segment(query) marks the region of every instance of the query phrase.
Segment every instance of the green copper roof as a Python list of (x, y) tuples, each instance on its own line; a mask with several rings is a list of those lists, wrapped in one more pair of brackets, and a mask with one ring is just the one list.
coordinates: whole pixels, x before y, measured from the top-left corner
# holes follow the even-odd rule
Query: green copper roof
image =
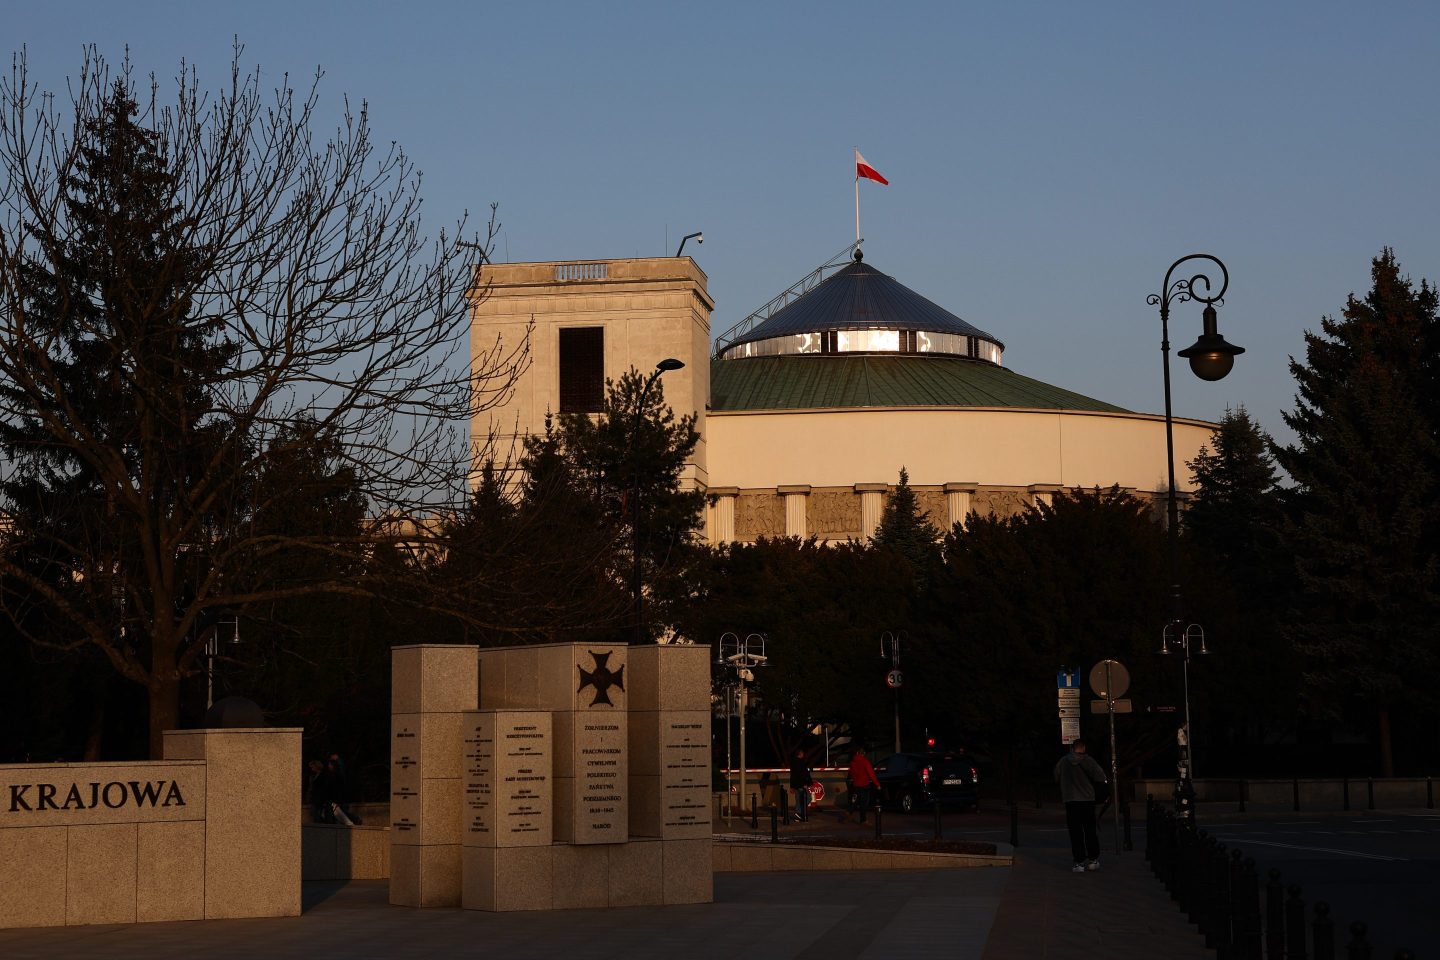
[(950, 357), (853, 355), (764, 357), (711, 361), (711, 410), (716, 412), (800, 409), (929, 406), (1004, 407), (1119, 412), (1129, 412), (1120, 407), (1031, 379), (991, 364)]

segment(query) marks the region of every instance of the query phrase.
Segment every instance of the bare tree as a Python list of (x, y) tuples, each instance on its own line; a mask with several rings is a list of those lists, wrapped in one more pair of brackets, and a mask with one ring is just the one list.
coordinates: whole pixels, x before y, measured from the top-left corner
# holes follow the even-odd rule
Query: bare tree
[[(372, 522), (448, 510), (463, 498), (470, 465), (485, 457), (467, 439), (468, 418), (504, 400), (527, 360), (526, 344), (469, 343), (469, 298), (495, 230), (470, 236), (463, 220), (432, 239), (421, 228), (420, 174), (399, 146), (375, 144), (364, 104), (346, 108), (330, 135), (319, 131), (319, 75), (298, 95), (284, 76), (273, 91), (244, 68), (238, 43), (226, 85), (211, 94), (184, 63), (165, 98), (155, 77), (139, 84), (128, 60), (113, 72), (93, 47), (63, 103), (30, 81), (23, 51), (0, 86), (0, 444), (5, 457), (0, 503), (9, 524), (0, 554), (4, 610), (35, 642), (68, 650), (93, 644), (120, 674), (148, 689), (150, 750), (158, 757), (162, 732), (178, 720), (180, 680), (194, 671), (217, 613), (320, 592), (375, 595), (388, 581), (359, 575), (365, 557), (383, 537), (423, 538), (433, 525)], [(356, 494), (371, 522), (354, 522)]]

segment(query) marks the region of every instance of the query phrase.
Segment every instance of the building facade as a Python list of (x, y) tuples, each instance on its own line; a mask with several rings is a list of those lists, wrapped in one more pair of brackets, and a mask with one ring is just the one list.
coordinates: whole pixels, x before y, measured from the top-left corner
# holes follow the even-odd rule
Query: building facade
[[(472, 353), (531, 337), (531, 364), (508, 402), (477, 417), (471, 428), (477, 436), (493, 435), (501, 448), (543, 428), (547, 413), (599, 411), (606, 381), (674, 357), (686, 365), (662, 378), (666, 400), (678, 414), (696, 412), (701, 439), (684, 480), (708, 493), (705, 530), (712, 544), (790, 535), (836, 541), (871, 536), (903, 466), (925, 512), (943, 530), (972, 513), (1011, 515), (1065, 489), (1123, 487), (1143, 497), (1163, 497), (1166, 489), (1164, 417), (1134, 412), (1020, 375), (1004, 366), (1004, 343), (869, 265), (857, 250), (852, 261), (773, 311), (728, 332), (712, 347), (707, 276), (690, 257), (485, 265), (473, 309)], [(1215, 424), (1175, 419), (1175, 467), (1180, 496), (1188, 492), (1188, 462), (1211, 437)]]

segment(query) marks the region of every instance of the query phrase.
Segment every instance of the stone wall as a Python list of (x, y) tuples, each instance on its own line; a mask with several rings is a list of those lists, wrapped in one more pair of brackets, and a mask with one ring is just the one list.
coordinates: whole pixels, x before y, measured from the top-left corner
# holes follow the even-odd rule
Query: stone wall
[(300, 911), (300, 729), (227, 729), (164, 732), (164, 761), (85, 764), (0, 765), (0, 847), (0, 927), (127, 923), (229, 917), (297, 916)]

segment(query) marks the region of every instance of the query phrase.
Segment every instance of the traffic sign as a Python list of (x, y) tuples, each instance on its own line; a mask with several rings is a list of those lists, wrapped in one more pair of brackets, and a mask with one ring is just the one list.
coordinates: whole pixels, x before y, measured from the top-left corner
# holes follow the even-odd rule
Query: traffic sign
[(1106, 698), (1118, 698), (1127, 692), (1130, 682), (1130, 676), (1127, 669), (1119, 661), (1107, 659), (1095, 664), (1088, 676), (1090, 687), (1097, 697)]
[(1069, 744), (1080, 737), (1080, 722), (1078, 718), (1061, 718), (1061, 740), (1062, 744)]
[(1080, 715), (1080, 708), (1077, 706), (1060, 705), (1058, 709), (1058, 716), (1062, 718), (1078, 718)]
[(903, 683), (903, 676), (902, 671), (896, 669), (888, 672), (886, 678), (886, 685), (892, 689), (900, 689)]
[(1057, 698), (1059, 703), (1073, 703), (1078, 704), (1080, 699), (1080, 690), (1076, 688), (1062, 689), (1057, 690)]
[[(1114, 701), (1114, 712), (1117, 714), (1129, 714), (1133, 712), (1133, 705), (1131, 699), (1118, 699)], [(1104, 714), (1108, 712), (1108, 701), (1104, 700), (1091, 700), (1091, 707), (1092, 713), (1099, 714)]]
[(1057, 675), (1057, 688), (1079, 688), (1079, 671), (1070, 671), (1062, 669)]

